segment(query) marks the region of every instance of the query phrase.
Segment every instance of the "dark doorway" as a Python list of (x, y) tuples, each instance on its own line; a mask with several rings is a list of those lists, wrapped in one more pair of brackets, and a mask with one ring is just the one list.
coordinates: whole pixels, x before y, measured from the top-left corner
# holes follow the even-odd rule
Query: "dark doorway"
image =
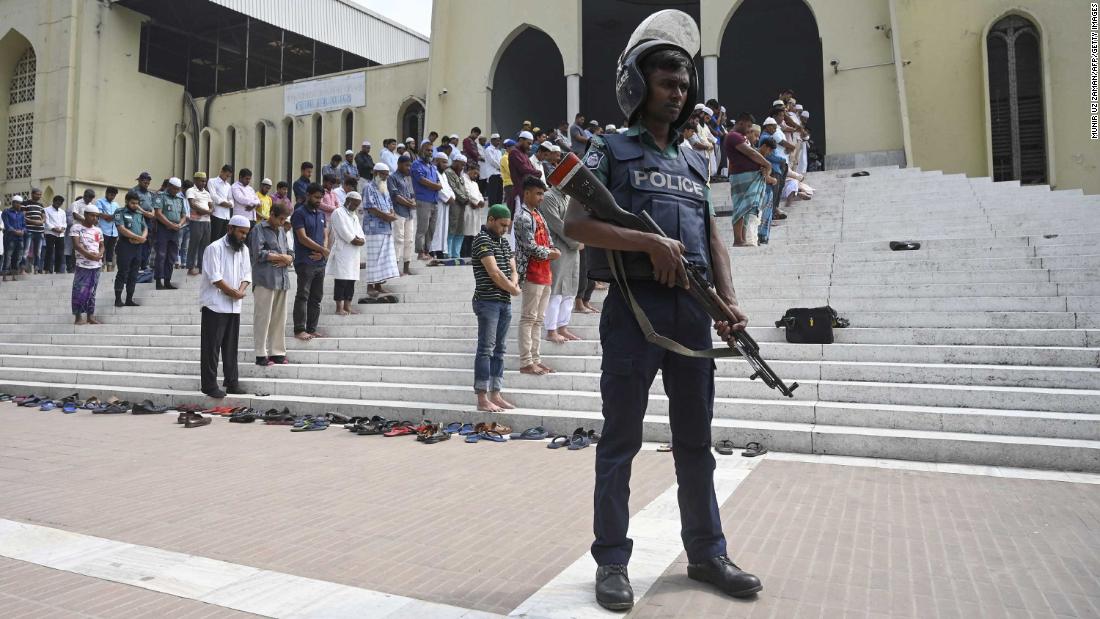
[(1044, 110), (1039, 33), (1033, 23), (1018, 15), (1010, 15), (998, 21), (991, 29), (986, 41), (987, 47), (993, 177), (995, 181), (1018, 180), (1023, 184), (1045, 184), (1047, 180), (1047, 165)]
[(423, 105), (417, 101), (412, 101), (406, 105), (402, 113), (401, 124), (401, 129), (402, 135), (397, 138), (403, 140), (409, 137), (413, 137), (417, 146), (423, 137), (423, 127), (425, 112)]
[[(731, 18), (723, 34), (718, 62), (718, 98), (732, 116), (743, 111), (752, 112), (761, 122), (770, 109), (770, 105), (782, 88), (792, 89), (798, 102), (810, 113), (810, 124), (814, 149), (823, 157), (826, 152), (822, 48), (816, 20), (804, 0), (745, 0)], [(778, 29), (773, 25), (780, 23), (783, 36), (781, 45), (774, 40)], [(770, 66), (774, 71), (764, 70)]]
[[(597, 120), (602, 127), (608, 124), (622, 125), (625, 120), (616, 100), (615, 81), (618, 59), (635, 28), (646, 18), (658, 10), (669, 8), (684, 11), (698, 23), (700, 16), (699, 1), (619, 0), (582, 1), (582, 22), (583, 74), (580, 91), (580, 111), (589, 120)], [(695, 60), (697, 75), (701, 81), (703, 71), (701, 59), (697, 56)], [(701, 102), (703, 90), (700, 80), (699, 97)]]
[(547, 34), (535, 28), (527, 27), (517, 35), (500, 55), (493, 77), (491, 103), (492, 131), (496, 131), (506, 138), (516, 136), (524, 120), (530, 120), (536, 127), (547, 128), (555, 127), (566, 117), (566, 89), (563, 60), (556, 44)]

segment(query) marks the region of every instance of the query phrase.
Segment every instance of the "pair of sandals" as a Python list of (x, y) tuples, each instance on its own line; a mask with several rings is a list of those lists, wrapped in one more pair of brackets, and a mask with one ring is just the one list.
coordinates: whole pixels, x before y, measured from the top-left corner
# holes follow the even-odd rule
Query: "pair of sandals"
[(558, 449), (564, 447), (570, 450), (577, 450), (589, 447), (590, 445), (599, 441), (601, 435), (592, 430), (586, 430), (582, 427), (578, 427), (571, 435), (560, 435), (553, 437), (547, 447), (551, 449)]
[(428, 424), (417, 429), (417, 441), (427, 444), (434, 444), (451, 439), (451, 433), (446, 432), (440, 424)]
[(288, 407), (284, 407), (281, 411), (277, 409), (270, 409), (261, 414), (259, 418), (263, 420), (266, 425), (293, 425), (297, 418), (290, 412)]
[(330, 425), (327, 419), (307, 415), (295, 421), (292, 427), (290, 428), (292, 432), (300, 432), (319, 431), (326, 430)]
[(380, 435), (393, 429), (400, 422), (396, 421), (392, 421), (380, 416), (376, 415), (369, 418), (352, 418), (349, 423), (344, 424), (345, 429), (358, 435)]
[(177, 419), (177, 424), (182, 424), (186, 428), (192, 428), (210, 425), (212, 422), (212, 418), (203, 415), (196, 411), (185, 411), (180, 413)]
[(382, 294), (384, 295), (362, 297), (358, 300), (357, 304), (389, 304), (398, 303), (399, 299), (395, 296), (391, 294)]
[[(761, 443), (753, 441), (746, 444), (745, 448), (742, 452), (742, 457), (755, 457), (768, 453), (767, 448), (761, 445)], [(721, 455), (733, 455), (736, 448), (733, 442), (729, 440), (720, 440), (714, 444), (715, 451)]]
[(229, 415), (229, 422), (236, 423), (252, 423), (262, 416), (255, 409), (246, 407), (242, 410), (239, 410)]
[(465, 440), (466, 443), (476, 443), (483, 440), (491, 442), (506, 442), (510, 439), (499, 431), (491, 430), (481, 430), (483, 431), (467, 434)]
[(165, 413), (169, 410), (167, 406), (157, 406), (150, 400), (147, 399), (133, 406), (132, 410), (132, 414), (136, 415), (159, 414)]

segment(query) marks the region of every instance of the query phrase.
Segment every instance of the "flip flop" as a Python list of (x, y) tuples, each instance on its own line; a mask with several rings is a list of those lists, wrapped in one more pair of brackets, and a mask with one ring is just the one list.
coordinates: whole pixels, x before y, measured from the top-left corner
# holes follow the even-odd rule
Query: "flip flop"
[(452, 434), (459, 433), (463, 427), (463, 424), (459, 422), (450, 422), (443, 430), (445, 433)]
[(65, 402), (63, 406), (63, 413), (69, 414), (76, 413), (78, 408), (75, 402)]
[(577, 450), (586, 448), (591, 444), (591, 440), (584, 434), (576, 435), (575, 433), (569, 440), (567, 447), (568, 450)]
[(480, 433), (482, 439), (490, 441), (499, 443), (504, 442), (510, 440), (499, 432), (492, 430)]
[(94, 396), (92, 396), (85, 401), (80, 407), (81, 408), (89, 410), (100, 405), (98, 398)]
[(429, 436), (425, 437), (422, 442), (426, 444), (433, 444), (448, 440), (451, 438), (451, 434), (437, 428), (437, 431)]
[(552, 438), (551, 442), (546, 446), (550, 449), (556, 449), (568, 446), (570, 440), (570, 436), (560, 435)]
[(461, 428), (458, 433), (459, 435), (463, 436), (467, 436), (475, 434), (474, 428), (474, 424), (466, 423), (462, 424)]
[(399, 423), (387, 431), (383, 433), (383, 436), (390, 437), (403, 436), (416, 433), (417, 431), (416, 427), (410, 421), (405, 421)]
[(671, 452), (672, 449), (670, 444), (660, 444), (656, 449), (657, 452)]
[(758, 442), (750, 442), (746, 445), (746, 449), (742, 453), (742, 457), (756, 457), (765, 454), (768, 450)]
[(516, 440), (543, 440), (549, 436), (547, 431), (542, 426), (527, 429), (519, 433), (512, 433), (509, 438)]
[(40, 411), (50, 411), (58, 407), (53, 401), (48, 400), (41, 404), (39, 408)]
[(13, 397), (11, 394), (3, 393), (4, 394), (0, 394), (0, 402), (4, 402), (9, 401), (13, 399)]
[(714, 446), (715, 451), (721, 455), (732, 455), (735, 447), (731, 440), (721, 440), (716, 442)]

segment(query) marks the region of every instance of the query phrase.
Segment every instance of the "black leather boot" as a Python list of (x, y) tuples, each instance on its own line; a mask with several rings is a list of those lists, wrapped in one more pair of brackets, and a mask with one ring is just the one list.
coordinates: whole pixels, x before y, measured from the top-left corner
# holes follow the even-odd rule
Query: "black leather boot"
[(597, 602), (606, 609), (618, 611), (632, 609), (634, 602), (634, 596), (627, 570), (627, 565), (606, 565), (598, 567), (596, 574), (596, 582), (595, 589)]

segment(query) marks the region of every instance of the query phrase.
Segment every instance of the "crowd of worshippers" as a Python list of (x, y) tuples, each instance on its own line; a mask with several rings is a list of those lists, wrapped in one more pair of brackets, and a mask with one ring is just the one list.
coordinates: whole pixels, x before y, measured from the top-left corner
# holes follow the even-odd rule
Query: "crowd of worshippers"
[[(359, 314), (353, 306), (356, 282), (364, 281), (367, 293), (357, 303), (393, 303), (399, 300), (382, 286), (391, 279), (411, 274), (414, 261), (437, 265), (473, 264), (475, 279), (473, 308), (479, 322), (474, 384), (481, 410), (496, 411), (513, 407), (502, 395), (505, 342), (511, 320), (512, 297), (520, 296), (519, 349), (521, 373), (540, 376), (555, 371), (540, 357), (542, 340), (560, 344), (579, 339), (568, 327), (574, 313), (598, 313), (591, 301), (594, 290), (607, 285), (587, 278), (587, 249), (563, 233), (568, 199), (545, 182), (568, 152), (583, 156), (596, 135), (637, 131), (577, 115), (546, 131), (527, 121), (507, 140), (474, 126), (464, 138), (430, 132), (424, 140), (386, 138), (376, 163), (369, 140), (324, 164), (316, 176), (313, 162), (302, 162), (298, 179), (275, 183), (265, 178), (256, 185), (251, 170), (224, 165), (214, 179), (199, 171), (192, 179), (166, 178), (155, 190), (150, 173), (143, 171), (119, 201), (120, 190), (109, 186), (101, 198), (90, 188), (71, 204), (57, 195), (44, 208), (40, 189), (31, 189), (28, 200), (16, 195), (3, 213), (3, 279), (15, 279), (30, 274), (73, 273), (72, 308), (75, 325), (100, 323), (94, 311), (100, 272), (114, 272), (114, 305), (121, 308), (139, 306), (133, 297), (138, 280), (154, 282), (157, 290), (175, 290), (174, 271), (200, 277), (202, 391), (214, 397), (240, 392), (236, 364), (241, 305), (250, 287), (254, 298), (254, 352), (257, 365), (289, 364), (284, 337), (292, 268), (297, 278), (291, 308), (294, 337), (306, 343), (317, 336), (326, 276), (331, 280), (336, 315)], [(698, 104), (684, 128), (679, 148), (701, 150), (709, 159), (711, 180), (730, 182), (736, 247), (767, 244), (772, 221), (787, 217), (779, 207), (813, 195), (802, 176), (811, 168), (809, 114), (784, 90), (760, 126), (747, 112), (731, 120), (717, 100)], [(223, 365), (225, 392), (216, 382), (219, 357)]]

